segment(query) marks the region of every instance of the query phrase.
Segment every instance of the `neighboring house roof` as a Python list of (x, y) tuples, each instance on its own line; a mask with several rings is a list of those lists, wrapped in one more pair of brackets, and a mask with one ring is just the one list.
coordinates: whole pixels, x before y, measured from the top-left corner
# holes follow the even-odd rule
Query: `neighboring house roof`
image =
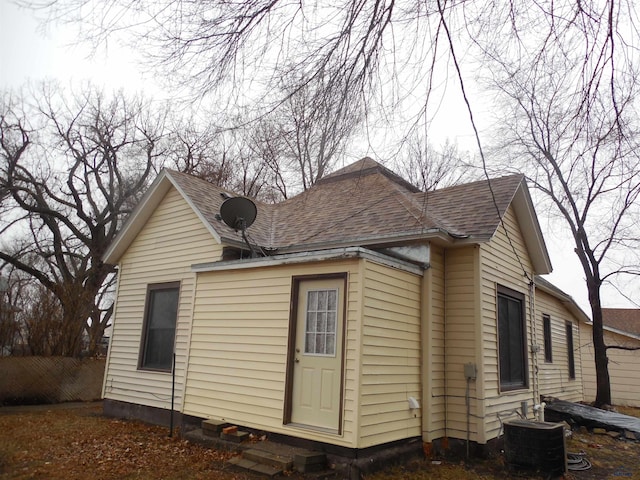
[[(383, 246), (398, 245), (426, 239), (449, 244), (486, 242), (495, 234), (508, 207), (513, 206), (536, 272), (549, 273), (551, 269), (550, 261), (524, 177), (515, 175), (461, 185), (429, 192), (422, 192), (402, 178), (370, 158), (364, 158), (319, 180), (314, 186), (292, 198), (276, 204), (257, 203), (258, 215), (253, 225), (247, 230), (253, 242), (266, 250), (287, 253), (350, 246)], [(220, 193), (234, 194), (190, 175), (169, 170), (163, 170), (103, 257), (105, 262), (116, 263), (172, 185), (180, 192), (218, 242), (242, 246), (242, 235), (215, 218), (224, 199)]]
[(640, 309), (612, 308), (602, 308), (603, 322), (605, 329), (624, 334), (640, 339)]

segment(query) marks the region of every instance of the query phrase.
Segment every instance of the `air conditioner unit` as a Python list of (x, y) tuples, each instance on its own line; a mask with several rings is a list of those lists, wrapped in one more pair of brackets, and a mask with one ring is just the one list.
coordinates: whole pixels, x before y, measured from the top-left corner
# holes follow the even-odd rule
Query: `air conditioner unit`
[(532, 470), (548, 474), (559, 475), (566, 473), (567, 469), (565, 440), (563, 424), (546, 422), (538, 422), (527, 420), (516, 419), (504, 421), (504, 447), (506, 464), (510, 468)]

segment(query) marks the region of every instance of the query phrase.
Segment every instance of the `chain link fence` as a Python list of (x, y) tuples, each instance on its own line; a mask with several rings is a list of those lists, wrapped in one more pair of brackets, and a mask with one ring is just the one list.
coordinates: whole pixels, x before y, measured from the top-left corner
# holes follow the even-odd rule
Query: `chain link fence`
[(105, 359), (79, 359), (64, 357), (0, 357), (0, 405), (20, 405), (49, 404), (76, 401), (91, 401), (100, 399), (105, 365)]

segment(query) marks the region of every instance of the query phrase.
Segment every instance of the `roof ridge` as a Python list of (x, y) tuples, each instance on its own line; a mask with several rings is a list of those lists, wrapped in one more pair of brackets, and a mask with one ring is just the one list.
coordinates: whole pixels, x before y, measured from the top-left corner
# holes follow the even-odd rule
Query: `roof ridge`
[(336, 171), (316, 181), (315, 185), (324, 184), (351, 178), (359, 178), (378, 173), (380, 173), (395, 183), (414, 193), (421, 190), (387, 167), (369, 157), (365, 157), (354, 163)]
[(486, 177), (482, 179), (470, 182), (467, 182), (449, 186), (433, 190), (430, 192), (436, 193), (434, 192), (442, 193), (450, 190), (462, 188), (472, 188), (477, 185), (484, 183), (488, 185), (493, 182), (504, 180), (516, 177), (524, 178), (526, 176), (521, 173), (512, 173), (514, 174), (505, 175), (498, 177)]

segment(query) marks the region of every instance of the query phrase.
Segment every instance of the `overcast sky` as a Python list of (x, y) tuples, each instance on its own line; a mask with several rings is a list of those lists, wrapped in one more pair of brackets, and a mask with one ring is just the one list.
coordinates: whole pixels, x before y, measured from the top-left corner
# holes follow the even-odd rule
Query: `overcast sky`
[(68, 27), (51, 25), (44, 29), (30, 11), (18, 7), (9, 0), (0, 0), (0, 83), (2, 87), (19, 87), (29, 80), (37, 81), (49, 78), (58, 79), (65, 83), (78, 82), (89, 79), (99, 84), (103, 83), (109, 87), (141, 90), (149, 85), (150, 79), (145, 77), (137, 70), (135, 62), (125, 52), (114, 45), (101, 49), (92, 59), (86, 46), (76, 44), (73, 32)]
[[(108, 88), (124, 88), (132, 91), (159, 92), (159, 88), (152, 83), (152, 75), (141, 73), (129, 53), (111, 44), (108, 49), (102, 49), (92, 58), (88, 58), (89, 52), (84, 45), (74, 45), (75, 38), (72, 31), (61, 26), (50, 26), (44, 31), (31, 12), (17, 7), (8, 0), (0, 0), (0, 88), (17, 88), (29, 81), (37, 81), (49, 78), (58, 79), (66, 84), (89, 79), (99, 85), (103, 84)], [(546, 224), (544, 218), (539, 217), (554, 268), (554, 273), (547, 278), (573, 297), (582, 308), (589, 314), (588, 304), (582, 271), (565, 232), (560, 232)], [(473, 143), (469, 131), (458, 133), (452, 131), (452, 127), (460, 123), (464, 111), (457, 110), (454, 121), (446, 122), (446, 131), (451, 140), (466, 148), (473, 148)], [(627, 301), (609, 289), (604, 305), (608, 307), (634, 307)], [(354, 157), (363, 156), (369, 152), (354, 152)], [(455, 106), (448, 104), (446, 110), (455, 110)]]

